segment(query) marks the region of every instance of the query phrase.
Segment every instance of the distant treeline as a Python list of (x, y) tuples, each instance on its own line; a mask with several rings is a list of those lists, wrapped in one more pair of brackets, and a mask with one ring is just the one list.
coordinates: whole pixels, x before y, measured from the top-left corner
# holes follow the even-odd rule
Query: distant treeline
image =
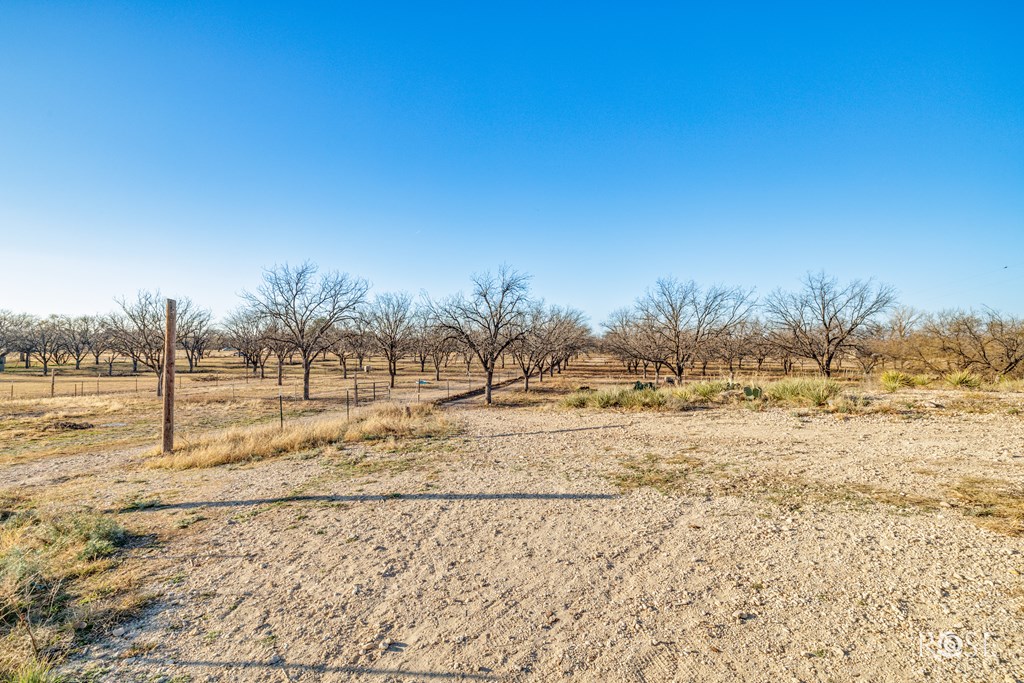
[[(931, 314), (898, 304), (893, 288), (868, 279), (842, 283), (824, 273), (808, 273), (797, 291), (776, 290), (759, 300), (750, 289), (663, 278), (639, 297), (633, 306), (613, 312), (595, 337), (579, 309), (547, 304), (530, 293), (528, 276), (506, 266), (471, 278), (471, 290), (436, 300), (392, 291), (369, 296), (369, 285), (361, 278), (333, 271), (324, 273), (308, 261), (296, 267), (285, 265), (266, 270), (257, 291), (243, 292), (241, 305), (217, 324), (210, 311), (185, 298), (177, 298), (177, 342), (193, 372), (212, 348), (233, 348), (253, 372), (264, 376), (267, 363), (274, 358), (280, 384), (284, 362), (299, 359), (304, 369), (304, 397), (309, 398), (309, 373), (314, 358), (334, 354), (346, 376), (351, 363), (360, 368), (369, 356), (385, 359), (393, 387), (400, 360), (414, 358), (424, 372), (429, 364), (437, 378), (454, 356), (484, 367), (486, 398), (490, 403), (492, 379), (498, 360), (510, 356), (529, 384), (529, 378), (557, 372), (582, 353), (597, 351), (617, 357), (628, 371), (671, 375), (680, 380), (693, 371), (705, 374), (710, 363), (736, 371), (761, 367), (770, 359), (788, 373), (796, 360), (809, 360), (827, 377), (843, 362), (853, 362), (866, 374), (884, 366), (935, 372), (970, 371), (996, 378), (1021, 374), (1024, 361), (1024, 321), (994, 310), (947, 310)], [(142, 290), (133, 298), (120, 298), (114, 311), (101, 315), (39, 317), (0, 310), (0, 372), (12, 353), (28, 368), (35, 360), (46, 375), (52, 367), (91, 361), (111, 373), (115, 362), (126, 361), (161, 375), (163, 364), (164, 300), (159, 292)]]

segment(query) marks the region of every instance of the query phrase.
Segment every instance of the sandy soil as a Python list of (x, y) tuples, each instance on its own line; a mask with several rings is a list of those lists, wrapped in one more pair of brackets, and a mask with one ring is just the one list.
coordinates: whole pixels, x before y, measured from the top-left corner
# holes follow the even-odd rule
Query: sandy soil
[[(156, 600), (146, 615), (91, 646), (68, 666), (104, 681), (547, 681), (1011, 681), (1024, 679), (1023, 539), (992, 532), (958, 507), (949, 487), (964, 477), (988, 477), (1024, 486), (1024, 419), (1006, 414), (838, 417), (773, 410), (760, 413), (733, 408), (670, 414), (652, 414), (458, 406), (450, 409), (463, 433), (437, 442), (400, 446), (397, 452), (348, 450), (233, 467), (173, 473), (139, 468), (139, 452), (88, 460), (91, 476), (80, 479), (81, 495), (112, 509), (131, 499), (150, 501), (122, 520), (137, 529), (175, 519), (188, 528), (164, 544), (133, 550), (132, 562), (145, 563)], [(55, 482), (79, 465), (51, 458), (7, 471), (31, 489)], [(630, 483), (637, 472), (669, 473), (662, 490)]]

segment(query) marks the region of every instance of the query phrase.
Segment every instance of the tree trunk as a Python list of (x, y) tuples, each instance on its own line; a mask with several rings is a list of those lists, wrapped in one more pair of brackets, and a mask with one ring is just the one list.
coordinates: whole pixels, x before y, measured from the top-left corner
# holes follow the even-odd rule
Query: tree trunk
[(277, 376), (277, 385), (282, 387), (283, 383), (283, 366), (284, 360), (283, 356), (278, 356), (277, 361), (277, 369), (278, 367)]
[(162, 367), (156, 370), (157, 377), (156, 396), (161, 398), (163, 395), (163, 376)]
[(309, 390), (310, 380), (310, 374), (312, 358), (306, 358), (304, 357), (302, 362), (303, 368), (303, 400), (309, 400), (310, 396)]
[(488, 406), (492, 404), (492, 394), (493, 372), (493, 367), (488, 368), (486, 373), (485, 394), (485, 402)]
[(524, 376), (524, 392), (527, 393), (529, 392), (529, 382), (530, 374), (524, 370), (523, 374)]
[(75, 364), (75, 368), (76, 370), (80, 370), (81, 361), (81, 357), (77, 357), (76, 360)]

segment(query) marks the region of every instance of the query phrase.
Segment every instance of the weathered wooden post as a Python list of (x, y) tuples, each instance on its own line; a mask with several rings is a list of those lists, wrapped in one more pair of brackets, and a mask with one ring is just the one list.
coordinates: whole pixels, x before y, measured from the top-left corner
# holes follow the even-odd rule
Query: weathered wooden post
[(283, 432), (284, 421), (283, 412), (283, 393), (279, 391), (279, 410), (280, 428)]
[(174, 432), (174, 387), (176, 332), (176, 300), (167, 299), (166, 304), (163, 379), (163, 453), (169, 453), (173, 451)]
[(51, 379), (50, 396), (51, 398), (55, 396), (55, 387), (56, 369), (51, 372)]

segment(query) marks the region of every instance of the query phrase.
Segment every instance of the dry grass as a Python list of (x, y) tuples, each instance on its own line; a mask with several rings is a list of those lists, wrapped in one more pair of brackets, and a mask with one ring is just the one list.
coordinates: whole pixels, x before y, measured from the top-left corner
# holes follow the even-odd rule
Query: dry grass
[(172, 454), (155, 457), (146, 462), (148, 467), (179, 470), (253, 461), (314, 449), (341, 442), (369, 442), (438, 436), (452, 432), (452, 424), (440, 412), (429, 404), (419, 404), (412, 406), (387, 404), (374, 408), (367, 416), (348, 421), (336, 418), (313, 420), (280, 429), (277, 424), (268, 424), (233, 428), (205, 436)]
[(58, 508), (42, 510), (26, 500), (9, 497), (0, 502), (0, 680), (34, 680), (23, 676), (46, 671), (45, 664), (35, 665), (36, 657), (58, 657), (65, 652), (79, 632), (106, 620), (97, 616), (122, 614), (114, 604), (122, 599), (120, 578), (108, 571), (118, 565), (114, 557), (127, 537), (124, 529), (110, 516)]
[(1010, 535), (1024, 535), (1024, 488), (1019, 484), (998, 480), (978, 478), (966, 478), (951, 488), (951, 493), (959, 504), (980, 524), (994, 531)]
[(652, 454), (648, 454), (640, 458), (630, 458), (622, 462), (625, 471), (613, 474), (610, 479), (622, 492), (648, 486), (662, 493), (679, 492), (687, 481), (689, 476), (703, 464), (701, 460), (683, 452), (666, 458), (662, 458)]
[[(564, 398), (561, 402), (563, 408), (621, 408), (631, 410), (685, 410), (697, 404), (720, 403), (739, 393), (740, 384), (716, 380), (694, 382), (680, 387), (658, 387), (640, 386), (599, 391), (578, 391)], [(746, 388), (757, 392), (756, 398), (748, 399), (747, 404), (807, 405), (824, 407), (841, 394), (842, 388), (839, 383), (828, 379), (790, 378), (766, 384), (762, 386), (752, 385)]]
[(763, 388), (763, 395), (771, 402), (787, 404), (823, 406), (841, 393), (842, 388), (836, 381), (828, 379), (790, 378), (767, 384)]

